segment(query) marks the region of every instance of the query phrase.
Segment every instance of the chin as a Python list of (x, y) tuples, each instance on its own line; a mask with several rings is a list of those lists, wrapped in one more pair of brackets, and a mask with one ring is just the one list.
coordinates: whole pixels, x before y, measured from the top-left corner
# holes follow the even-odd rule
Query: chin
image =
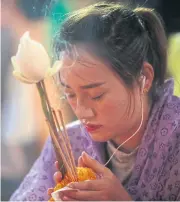
[(89, 131), (89, 134), (92, 140), (98, 142), (106, 142), (112, 138), (110, 138), (103, 135), (105, 134), (99, 133), (90, 133)]

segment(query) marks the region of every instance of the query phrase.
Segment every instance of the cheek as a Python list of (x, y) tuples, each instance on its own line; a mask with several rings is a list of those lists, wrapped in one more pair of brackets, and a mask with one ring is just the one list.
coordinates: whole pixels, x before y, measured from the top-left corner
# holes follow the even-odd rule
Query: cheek
[(114, 88), (111, 89), (109, 94), (105, 97), (104, 101), (100, 104), (99, 109), (102, 116), (105, 115), (107, 116), (108, 121), (111, 120), (116, 121), (117, 118), (119, 120), (124, 115), (127, 108), (128, 100), (128, 96), (129, 96), (126, 89), (120, 84), (119, 83), (119, 79), (118, 82), (113, 84)]
[(110, 98), (112, 99), (107, 99), (102, 103), (99, 105), (98, 111), (97, 109), (98, 113), (98, 114), (101, 118), (101, 119), (109, 121), (109, 120), (114, 121), (118, 119), (123, 116), (123, 115), (125, 112), (127, 103), (125, 102), (128, 102), (124, 99), (123, 98), (119, 99), (114, 99)]

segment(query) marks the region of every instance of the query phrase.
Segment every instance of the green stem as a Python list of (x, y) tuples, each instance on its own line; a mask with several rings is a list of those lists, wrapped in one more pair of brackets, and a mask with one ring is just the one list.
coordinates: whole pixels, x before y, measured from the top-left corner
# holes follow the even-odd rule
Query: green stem
[(40, 97), (42, 106), (44, 114), (48, 121), (49, 119), (50, 121), (50, 116), (48, 111), (47, 108), (46, 104), (45, 99), (44, 93), (40, 83), (38, 83), (36, 84)]

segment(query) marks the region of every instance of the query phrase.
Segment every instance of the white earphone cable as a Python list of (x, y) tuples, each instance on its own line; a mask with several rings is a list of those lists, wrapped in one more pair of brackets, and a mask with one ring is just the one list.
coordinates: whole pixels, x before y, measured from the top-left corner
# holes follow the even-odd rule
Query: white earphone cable
[(135, 133), (126, 140), (121, 144), (117, 147), (113, 154), (111, 155), (109, 159), (104, 165), (104, 166), (108, 166), (107, 165), (111, 160), (116, 153), (118, 149), (131, 139), (138, 133), (142, 125), (144, 117), (143, 118), (144, 114), (143, 116), (144, 112), (143, 105), (142, 95), (140, 95), (141, 107), (141, 121), (139, 126)]

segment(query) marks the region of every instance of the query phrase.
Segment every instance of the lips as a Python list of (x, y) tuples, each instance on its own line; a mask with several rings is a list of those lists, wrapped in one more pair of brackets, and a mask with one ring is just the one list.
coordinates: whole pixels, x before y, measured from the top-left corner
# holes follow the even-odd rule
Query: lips
[(94, 132), (103, 126), (101, 125), (87, 124), (84, 125), (87, 131), (90, 132)]

